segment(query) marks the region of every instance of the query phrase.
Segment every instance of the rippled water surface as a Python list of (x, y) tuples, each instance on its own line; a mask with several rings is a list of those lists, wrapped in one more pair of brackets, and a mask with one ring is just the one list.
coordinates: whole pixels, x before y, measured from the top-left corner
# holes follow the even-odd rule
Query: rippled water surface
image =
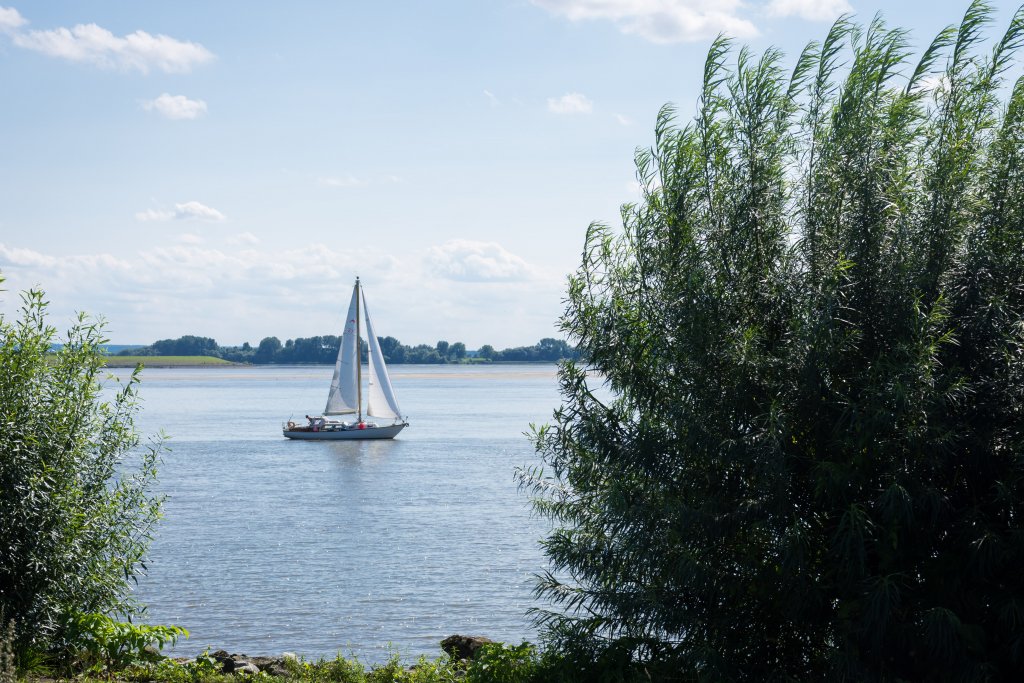
[(525, 611), (532, 605), (532, 575), (546, 567), (539, 545), (547, 524), (531, 515), (526, 496), (516, 490), (513, 468), (537, 461), (523, 433), (531, 422), (547, 422), (558, 401), (554, 366), (397, 366), (390, 369), (396, 393), (411, 424), (396, 440), (371, 442), (295, 442), (280, 437), (281, 422), (323, 410), (331, 367), (277, 367), (205, 369), (146, 369), (141, 392), (144, 402), (138, 426), (146, 434), (162, 429), (172, 437), (160, 471), (159, 490), (169, 497), (137, 594), (149, 608), (145, 622), (183, 625), (192, 635), (175, 650), (188, 655), (210, 646), (250, 654), (300, 653), (311, 657), (355, 654), (368, 663), (386, 658), (388, 642), (404, 658), (439, 655), (438, 640), (457, 632), (516, 642), (536, 637)]

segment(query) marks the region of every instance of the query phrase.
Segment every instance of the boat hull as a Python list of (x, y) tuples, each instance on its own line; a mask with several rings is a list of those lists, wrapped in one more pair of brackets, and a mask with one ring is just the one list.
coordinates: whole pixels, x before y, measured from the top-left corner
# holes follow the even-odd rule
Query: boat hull
[(373, 427), (332, 430), (328, 429), (317, 431), (313, 431), (309, 429), (283, 429), (283, 436), (290, 439), (303, 440), (364, 440), (391, 439), (398, 435), (407, 424), (390, 425)]

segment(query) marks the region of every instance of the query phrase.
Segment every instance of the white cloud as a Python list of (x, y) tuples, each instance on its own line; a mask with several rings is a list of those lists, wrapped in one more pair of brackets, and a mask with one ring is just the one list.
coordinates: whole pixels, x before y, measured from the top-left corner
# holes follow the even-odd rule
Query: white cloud
[(175, 243), (119, 256), (106, 253), (56, 256), (0, 242), (0, 263), (8, 279), (0, 296), (0, 315), (17, 316), (20, 290), (38, 286), (46, 291), (51, 319), (60, 326), (80, 309), (109, 319), (108, 333), (116, 343), (144, 343), (191, 334), (213, 337), (223, 344), (258, 343), (263, 336), (296, 337), (338, 333), (355, 275), (362, 276), (378, 334), (393, 336), (408, 344), (463, 341), (470, 349), (488, 343), (500, 348), (535, 343), (539, 338), (558, 335), (555, 325), (562, 308), (564, 273), (542, 273), (495, 244), (456, 240), (424, 252), (398, 252), (393, 245), (349, 244), (339, 247), (317, 243), (301, 244), (293, 248), (228, 246), (228, 237), (219, 246)]
[(524, 260), (508, 251), (496, 243), (465, 240), (451, 240), (440, 246), (432, 247), (427, 254), (427, 262), (431, 270), (438, 276), (457, 281), (484, 282), (518, 281), (527, 279), (531, 273), (529, 266)]
[(136, 213), (135, 216), (136, 220), (144, 222), (159, 222), (173, 220), (176, 212), (168, 210), (162, 210), (148, 209), (145, 211)]
[(853, 11), (851, 5), (845, 0), (772, 0), (767, 6), (767, 13), (771, 16), (781, 17), (796, 16), (809, 21), (832, 21), (842, 14)]
[(156, 111), (166, 118), (174, 120), (194, 119), (207, 112), (207, 105), (205, 101), (199, 100), (193, 100), (181, 95), (174, 96), (164, 93), (155, 99), (142, 102), (143, 108), (148, 111)]
[[(89, 63), (105, 68), (117, 68), (148, 73), (150, 69), (157, 69), (170, 73), (188, 72), (195, 66), (208, 62), (214, 58), (213, 53), (200, 44), (176, 39), (162, 34), (155, 35), (139, 30), (121, 37), (95, 24), (79, 24), (69, 29), (64, 27), (48, 30), (36, 30), (13, 33), (13, 42), (17, 46), (74, 62)], [(10, 15), (0, 15), (7, 17), (7, 22), (13, 21)], [(14, 22), (21, 18), (15, 11)]]
[(615, 119), (620, 125), (628, 127), (632, 125), (632, 120), (625, 116), (617, 113), (613, 115)]
[(50, 268), (54, 267), (58, 262), (57, 258), (43, 254), (27, 248), (7, 247), (0, 242), (0, 253), (3, 257), (2, 262), (8, 267), (12, 266)]
[(486, 89), (484, 89), (483, 94), (487, 97), (489, 102), (492, 107), (500, 106), (500, 101), (493, 93)]
[(27, 23), (27, 22), (15, 8), (9, 8), (0, 6), (0, 32), (6, 33), (10, 33)]
[(574, 92), (566, 94), (559, 98), (548, 98), (547, 105), (549, 111), (559, 114), (577, 114), (579, 113), (590, 114), (593, 108), (593, 104), (587, 97), (579, 93)]
[(339, 187), (343, 188), (364, 187), (369, 183), (350, 174), (345, 176), (318, 177), (317, 182), (318, 185), (326, 187)]
[(145, 222), (162, 222), (174, 220), (199, 220), (211, 222), (222, 222), (227, 219), (220, 211), (196, 201), (175, 204), (174, 210), (158, 209), (151, 209), (134, 214), (137, 220)]
[(193, 219), (218, 222), (226, 221), (226, 217), (219, 211), (196, 201), (190, 201), (182, 204), (176, 204), (176, 218)]
[(260, 244), (261, 240), (256, 236), (250, 232), (244, 232), (234, 235), (228, 239), (228, 244), (236, 246), (251, 246)]
[(759, 32), (751, 22), (738, 16), (738, 12), (744, 4), (741, 0), (530, 0), (536, 5), (555, 15), (565, 17), (571, 21), (604, 20), (613, 22), (623, 33), (635, 35), (655, 43), (668, 43), (702, 41), (712, 38), (721, 33), (741, 38), (755, 36)]

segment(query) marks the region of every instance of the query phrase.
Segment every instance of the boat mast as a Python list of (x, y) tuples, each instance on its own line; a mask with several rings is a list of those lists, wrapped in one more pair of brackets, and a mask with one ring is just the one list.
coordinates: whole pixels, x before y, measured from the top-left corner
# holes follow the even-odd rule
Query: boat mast
[(355, 359), (357, 383), (357, 400), (358, 420), (359, 424), (363, 421), (361, 399), (361, 373), (360, 324), (360, 285), (358, 275), (355, 282), (356, 303), (356, 355)]

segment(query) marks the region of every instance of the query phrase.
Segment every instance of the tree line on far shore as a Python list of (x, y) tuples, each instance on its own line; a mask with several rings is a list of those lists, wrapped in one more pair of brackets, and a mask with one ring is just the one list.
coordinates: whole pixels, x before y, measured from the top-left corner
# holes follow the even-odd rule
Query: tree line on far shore
[[(331, 364), (335, 362), (340, 345), (340, 336), (330, 335), (291, 339), (282, 343), (278, 337), (266, 337), (255, 347), (247, 342), (239, 346), (221, 346), (212, 338), (187, 335), (176, 339), (160, 340), (146, 347), (125, 349), (116, 354), (126, 356), (210, 356), (233, 362), (260, 364), (293, 364), (298, 363)], [(468, 350), (463, 342), (438, 341), (435, 345), (423, 344), (412, 346), (402, 344), (396, 337), (377, 337), (386, 363), (391, 364), (438, 364), (476, 362), (553, 362), (565, 359), (573, 360), (579, 357), (578, 350), (563, 340), (546, 337), (533, 346), (514, 347), (498, 350), (490, 345), (484, 345), (476, 350)], [(362, 358), (366, 360), (366, 345), (364, 340), (361, 346)]]

